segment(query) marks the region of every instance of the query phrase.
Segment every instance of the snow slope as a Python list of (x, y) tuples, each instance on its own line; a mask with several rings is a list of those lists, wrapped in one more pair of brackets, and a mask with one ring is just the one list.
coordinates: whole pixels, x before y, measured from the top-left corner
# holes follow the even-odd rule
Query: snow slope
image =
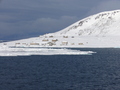
[(75, 23), (64, 29), (60, 31), (55, 33), (55, 34), (60, 35), (66, 35), (70, 36), (68, 35), (72, 36), (70, 35), (77, 36), (113, 36), (120, 35), (120, 29), (119, 31), (120, 25), (120, 10), (116, 10), (112, 11), (102, 12), (95, 15), (90, 16)]

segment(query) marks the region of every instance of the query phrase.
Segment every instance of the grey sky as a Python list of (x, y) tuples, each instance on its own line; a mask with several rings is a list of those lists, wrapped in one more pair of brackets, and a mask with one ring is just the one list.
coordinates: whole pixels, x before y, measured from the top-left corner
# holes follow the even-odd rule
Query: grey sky
[(119, 9), (120, 7), (120, 0), (89, 0), (91, 1), (85, 0), (0, 0), (0, 39), (6, 40), (19, 39), (31, 37), (36, 36), (47, 33), (54, 32), (58, 31), (79, 20), (90, 15), (95, 14), (102, 11), (112, 10)]

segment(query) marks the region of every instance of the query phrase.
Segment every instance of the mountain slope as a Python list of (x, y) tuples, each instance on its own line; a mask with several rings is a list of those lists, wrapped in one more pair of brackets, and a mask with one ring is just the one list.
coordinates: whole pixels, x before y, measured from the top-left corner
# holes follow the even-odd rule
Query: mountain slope
[(76, 36), (111, 36), (111, 35), (113, 36), (120, 35), (120, 10), (116, 10), (112, 11), (102, 12), (92, 16), (90, 16), (77, 22), (62, 30), (55, 33), (56, 35), (60, 35), (61, 37), (61, 35)]

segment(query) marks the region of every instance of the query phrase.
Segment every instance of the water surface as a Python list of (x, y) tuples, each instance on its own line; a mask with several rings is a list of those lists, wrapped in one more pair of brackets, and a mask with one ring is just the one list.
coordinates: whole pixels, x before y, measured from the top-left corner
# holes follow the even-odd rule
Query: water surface
[(0, 90), (120, 90), (120, 49), (114, 49), (110, 48), (106, 49), (88, 49), (90, 48), (84, 49), (85, 48), (79, 50), (87, 51), (91, 51), (98, 52), (91, 55), (48, 55), (29, 56), (9, 57), (0, 57)]

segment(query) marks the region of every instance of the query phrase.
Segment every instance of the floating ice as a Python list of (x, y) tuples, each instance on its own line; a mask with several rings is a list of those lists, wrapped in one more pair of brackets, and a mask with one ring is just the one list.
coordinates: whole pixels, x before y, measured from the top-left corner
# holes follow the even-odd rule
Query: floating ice
[(23, 56), (38, 55), (91, 55), (93, 53), (95, 52), (89, 51), (82, 51), (78, 50), (66, 49), (60, 49), (46, 48), (1, 48), (0, 51), (0, 56)]

